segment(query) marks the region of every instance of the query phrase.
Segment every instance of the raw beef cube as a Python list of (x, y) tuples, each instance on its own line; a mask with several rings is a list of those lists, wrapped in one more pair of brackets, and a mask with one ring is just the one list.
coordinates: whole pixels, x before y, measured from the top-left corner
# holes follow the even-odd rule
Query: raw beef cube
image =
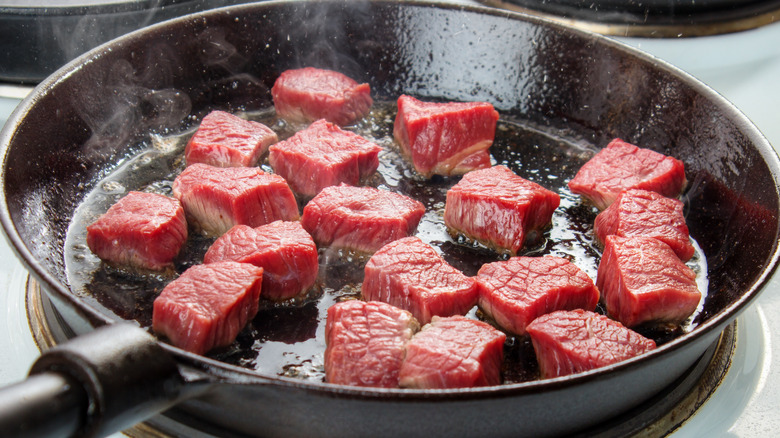
[(513, 257), (506, 261), (499, 261), (483, 265), (480, 269), (477, 278), (479, 289), (479, 305), (483, 312), (494, 319), (501, 328), (513, 334), (522, 335), (526, 334), (526, 326), (539, 316), (558, 310), (571, 310), (579, 308), (594, 311), (599, 301), (599, 292), (591, 279), (574, 264), (565, 259), (552, 256), (542, 257)]
[(469, 238), (500, 251), (516, 255), (523, 246), (529, 235), (533, 236), (551, 223), (552, 214), (560, 203), (560, 198), (557, 194), (515, 174), (507, 167), (499, 165), (488, 169), (469, 172), (454, 186), (447, 192), (444, 216), (444, 221), (451, 234), (462, 234)]
[(683, 203), (679, 200), (665, 197), (655, 192), (637, 189), (630, 189), (621, 193), (613, 203), (595, 218), (594, 231), (598, 240), (603, 243), (608, 235), (617, 235), (622, 237), (641, 236), (652, 237), (660, 240), (669, 245), (682, 261), (687, 261), (692, 257), (695, 251), (689, 237), (689, 232), (683, 213)]
[(400, 386), (408, 388), (434, 389), (470, 387), (497, 385), (502, 382), (501, 372), (503, 361), (503, 351), (506, 335), (486, 323), (461, 316), (434, 317), (430, 324), (426, 325), (407, 343), (406, 354), (400, 370)]
[(671, 198), (679, 196), (686, 183), (684, 166), (681, 161), (648, 149), (642, 148), (615, 138), (603, 149), (583, 165), (568, 185), (573, 193), (580, 194), (601, 210), (609, 206), (624, 189), (635, 188), (654, 191)]
[(304, 196), (313, 197), (325, 187), (337, 185), (343, 183), (355, 186), (362, 180), (375, 172), (379, 166), (378, 154), (382, 147), (352, 132), (346, 131), (324, 120), (320, 119), (288, 139), (270, 147), (269, 160), (274, 171), (286, 179), (294, 192)]
[(244, 225), (236, 225), (216, 240), (205, 254), (204, 263), (211, 263), (229, 260), (246, 263), (264, 268), (262, 291), (262, 297), (271, 300), (283, 300), (295, 297), (308, 290), (316, 281), (318, 270), (318, 255), (316, 246), (311, 237), (298, 222), (275, 221), (269, 224), (255, 228)]
[(416, 237), (407, 237), (387, 244), (374, 254), (366, 264), (362, 293), (365, 299), (386, 302), (411, 312), (422, 325), (430, 322), (433, 316), (465, 315), (476, 304), (478, 295), (476, 280), (468, 277), (444, 261), (433, 248)]
[(188, 143), (185, 149), (185, 156), (187, 164), (201, 163), (219, 167), (242, 167), (255, 166), (263, 153), (267, 151), (269, 146), (279, 140), (276, 133), (266, 126), (260, 123), (243, 119), (232, 114), (221, 111), (213, 111), (204, 117), (199, 127)]
[(655, 342), (638, 334), (606, 316), (580, 309), (567, 311), (563, 310), (550, 313), (536, 319), (527, 327), (537, 358), (542, 378), (552, 378), (586, 371), (613, 364), (639, 355), (656, 348)]
[(96, 221), (87, 227), (87, 244), (91, 251), (106, 262), (154, 270), (159, 270), (173, 265), (172, 261), (178, 254), (187, 237), (187, 225), (183, 208), (178, 200), (157, 194), (131, 191), (110, 208)]
[(153, 329), (156, 333), (166, 336), (175, 346), (194, 353), (203, 354), (215, 348), (231, 345), (240, 331), (257, 313), (263, 274), (263, 269), (250, 264), (227, 261), (213, 264), (192, 266), (165, 287), (159, 296), (155, 299), (153, 307)]
[(483, 102), (456, 102), (442, 103), (424, 102), (403, 94), (397, 101), (398, 110), (394, 125), (394, 136), (400, 145), (402, 151), (412, 162), (417, 172), (426, 177), (434, 175), (460, 175), (472, 170), (490, 167), (489, 149), (494, 139), (496, 126), (499, 115), (491, 104)]
[(608, 315), (631, 328), (643, 323), (654, 322), (675, 324), (682, 322), (696, 310), (702, 296), (697, 287), (695, 272), (681, 261), (670, 247), (657, 239), (645, 237), (631, 237), (627, 238), (611, 235), (606, 238), (604, 251), (598, 268), (597, 285), (601, 293)]
[(254, 167), (219, 168), (203, 164), (194, 164), (187, 167), (173, 182), (173, 195), (180, 200), (190, 222), (206, 233), (220, 235), (227, 231), (235, 225), (242, 224), (255, 227), (279, 220), (296, 220), (300, 217), (296, 200), (286, 181), (279, 175), (265, 173), (261, 169)]
[(299, 122), (309, 122), (320, 119), (325, 119), (331, 122), (342, 126), (347, 125), (367, 115), (373, 103), (370, 93), (370, 87), (367, 83), (359, 84), (354, 80), (338, 72), (310, 67), (284, 71), (277, 79), (271, 90), (275, 109), (279, 116), (290, 121)]
[(335, 304), (328, 309), (325, 333), (327, 347), (324, 356), (324, 363), (327, 383), (369, 387), (397, 388), (399, 384), (399, 372), (405, 352), (405, 345), (419, 329), (419, 324), (410, 313), (388, 304), (379, 302), (365, 302), (357, 300), (349, 300)]
[(343, 184), (325, 188), (303, 208), (302, 225), (312, 236), (319, 245), (350, 249), (370, 253), (375, 251), (387, 243), (411, 235), (415, 230), (425, 210), (422, 203), (402, 195), (370, 187), (354, 187)]

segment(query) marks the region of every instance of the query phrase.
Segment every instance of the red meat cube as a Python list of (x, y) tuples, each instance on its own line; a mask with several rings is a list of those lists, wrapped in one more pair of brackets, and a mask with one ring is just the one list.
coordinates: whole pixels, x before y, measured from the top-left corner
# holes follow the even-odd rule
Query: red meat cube
[(178, 200), (157, 194), (131, 191), (92, 224), (87, 227), (87, 244), (91, 251), (106, 262), (154, 270), (159, 270), (173, 265), (173, 260), (178, 254), (187, 237), (187, 225), (183, 208)]
[(296, 200), (286, 181), (279, 175), (265, 173), (261, 169), (254, 167), (219, 168), (203, 164), (194, 164), (187, 167), (173, 182), (173, 195), (180, 200), (191, 224), (198, 227), (207, 234), (221, 235), (237, 224), (242, 224), (255, 227), (279, 220), (296, 220), (300, 217)]
[(219, 167), (242, 167), (255, 166), (271, 144), (276, 143), (278, 139), (276, 133), (266, 126), (260, 123), (243, 119), (227, 112), (219, 111), (213, 111), (204, 117), (199, 127), (188, 143), (185, 149), (185, 157), (187, 164), (201, 163)]
[(635, 188), (657, 192), (667, 197), (674, 198), (679, 196), (686, 183), (684, 166), (681, 161), (648, 149), (642, 148), (615, 138), (603, 149), (583, 165), (568, 185), (573, 193), (580, 194), (601, 210), (609, 206), (624, 189)]
[(444, 216), (444, 221), (451, 234), (462, 234), (469, 238), (500, 251), (516, 255), (530, 237), (550, 224), (553, 213), (560, 203), (560, 198), (557, 194), (519, 176), (506, 167), (501, 165), (486, 169), (469, 172), (454, 186), (447, 192)]
[(629, 327), (634, 327), (643, 323), (652, 322), (675, 324), (682, 322), (695, 312), (703, 294), (697, 288), (695, 272), (681, 261), (670, 247), (657, 239), (645, 237), (635, 237), (625, 238), (613, 235), (607, 237), (603, 254), (598, 268), (597, 285), (601, 293), (608, 315)]
[(215, 348), (231, 345), (240, 331), (257, 313), (263, 274), (263, 269), (250, 264), (227, 261), (213, 264), (192, 266), (164, 288), (153, 304), (153, 329), (156, 333), (166, 336), (175, 346), (194, 353), (203, 354)]
[(368, 253), (374, 252), (387, 243), (410, 235), (414, 232), (425, 211), (422, 203), (402, 195), (370, 187), (354, 187), (343, 184), (325, 188), (303, 208), (302, 225), (311, 234), (318, 245), (345, 248)]
[(386, 302), (411, 312), (422, 325), (430, 322), (433, 316), (465, 315), (476, 304), (478, 296), (477, 285), (474, 279), (465, 275), (444, 261), (433, 248), (416, 237), (407, 237), (387, 244), (374, 254), (366, 264), (362, 292), (364, 299)]
[(340, 129), (339, 127), (324, 120), (320, 119), (288, 139), (270, 147), (269, 160), (274, 171), (286, 179), (294, 192), (304, 196), (313, 197), (325, 187), (337, 185), (343, 183), (355, 186), (363, 179), (374, 173), (379, 165), (378, 154), (382, 147), (354, 133)]
[(207, 251), (204, 258), (206, 264), (229, 260), (244, 263), (248, 263), (264, 268), (262, 291), (262, 297), (271, 300), (283, 300), (295, 297), (308, 290), (315, 282), (318, 272), (318, 255), (316, 246), (311, 237), (298, 222), (275, 221), (269, 224), (255, 228), (244, 225), (236, 225), (216, 240)]
[(542, 377), (551, 378), (578, 373), (602, 367), (626, 360), (657, 348), (655, 342), (638, 334), (606, 316), (580, 309), (567, 311), (557, 311), (542, 316), (533, 321), (527, 328), (533, 344)]
[(370, 87), (367, 83), (359, 84), (354, 80), (338, 72), (310, 67), (299, 69), (287, 70), (278, 77), (271, 90), (275, 109), (279, 116), (292, 122), (309, 122), (321, 119), (325, 119), (333, 123), (343, 126), (354, 122), (368, 114), (373, 103), (370, 93)]
[(412, 162), (417, 172), (426, 177), (434, 175), (460, 175), (475, 169), (487, 168), (491, 165), (489, 151), (494, 139), (496, 126), (499, 115), (491, 104), (482, 102), (455, 102), (443, 103), (423, 102), (409, 96), (403, 95), (398, 99), (398, 110), (394, 125), (394, 136), (400, 145), (402, 151)]
[(669, 245), (682, 261), (688, 261), (693, 255), (695, 250), (689, 236), (689, 232), (683, 212), (683, 203), (679, 200), (665, 197), (655, 192), (637, 189), (630, 189), (621, 193), (613, 203), (595, 218), (594, 231), (598, 240), (603, 243), (608, 235), (615, 235), (623, 237), (640, 236), (652, 237), (660, 240)]
[(419, 325), (410, 313), (388, 304), (379, 302), (365, 302), (357, 300), (349, 300), (335, 304), (328, 309), (325, 334), (327, 344), (324, 356), (325, 380), (330, 383), (356, 386), (396, 388), (399, 386), (399, 372), (405, 352), (405, 345), (419, 329)]
[(514, 257), (506, 261), (499, 261), (483, 265), (480, 269), (477, 278), (479, 289), (479, 305), (485, 314), (493, 318), (501, 328), (513, 334), (522, 335), (526, 334), (526, 326), (539, 316), (558, 310), (571, 310), (579, 308), (594, 311), (599, 301), (599, 292), (590, 277), (568, 260), (552, 256), (543, 257)]
[(436, 317), (408, 342), (406, 348), (406, 356), (400, 368), (400, 386), (408, 388), (437, 389), (499, 385), (502, 381), (501, 371), (503, 362), (503, 351), (506, 335), (486, 323), (461, 316)]

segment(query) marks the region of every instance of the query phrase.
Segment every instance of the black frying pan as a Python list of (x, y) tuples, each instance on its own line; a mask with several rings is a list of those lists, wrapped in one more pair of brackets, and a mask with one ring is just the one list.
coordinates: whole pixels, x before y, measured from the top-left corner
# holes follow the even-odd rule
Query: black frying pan
[[(168, 413), (228, 436), (486, 436), (561, 435), (588, 428), (636, 406), (685, 373), (717, 339), (721, 331), (760, 293), (777, 266), (779, 158), (761, 134), (728, 102), (698, 82), (666, 64), (601, 37), (524, 16), (486, 9), (410, 2), (273, 2), (223, 9), (178, 19), (125, 36), (84, 55), (43, 82), (15, 111), (2, 133), (2, 223), (9, 241), (68, 325), (82, 337), (41, 357), (29, 380), (0, 394), (0, 425), (6, 430), (23, 420), (35, 428), (31, 436), (53, 429), (55, 434), (106, 435), (174, 405)], [(123, 148), (146, 140), (150, 132), (171, 133), (188, 129), (210, 110), (253, 111), (271, 107), (270, 87), (282, 70), (307, 65), (330, 68), (370, 83), (375, 99), (393, 101), (401, 92), (431, 99), (491, 101), (503, 116), (571, 144), (595, 149), (618, 137), (684, 160), (689, 180), (687, 222), (708, 261), (709, 294), (694, 330), (639, 358), (574, 376), (485, 388), (435, 391), (360, 389), (258, 373), (179, 350), (123, 323), (92, 297), (70, 290), (65, 263), (65, 238), (74, 212), (85, 195), (125, 152)], [(40, 397), (44, 403), (28, 407), (17, 396)], [(46, 426), (36, 415), (55, 420)]]

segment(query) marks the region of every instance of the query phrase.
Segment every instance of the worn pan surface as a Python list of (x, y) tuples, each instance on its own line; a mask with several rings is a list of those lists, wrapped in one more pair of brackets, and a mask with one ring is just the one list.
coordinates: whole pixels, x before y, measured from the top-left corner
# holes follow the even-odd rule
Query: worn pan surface
[(516, 436), (560, 435), (582, 430), (629, 409), (675, 380), (701, 356), (723, 330), (765, 287), (778, 262), (778, 158), (768, 143), (750, 122), (722, 97), (673, 67), (604, 38), (521, 15), (487, 9), (415, 2), (374, 2), (272, 2), (227, 8), (177, 19), (122, 37), (85, 55), (44, 81), (12, 116), (2, 134), (2, 222), (10, 243), (69, 325), (79, 334), (121, 319), (94, 300), (70, 290), (65, 263), (65, 238), (74, 213), (87, 192), (124, 156), (126, 146), (145, 141), (151, 132), (174, 133), (190, 128), (209, 110), (256, 111), (272, 106), (269, 89), (282, 70), (309, 65), (333, 69), (370, 83), (375, 99), (392, 101), (403, 93), (434, 99), (490, 101), (505, 116), (573, 145), (596, 150), (615, 136), (684, 160), (689, 186), (686, 196), (688, 224), (708, 263), (708, 297), (694, 330), (637, 359), (575, 376), (477, 389), (431, 391), (358, 389), (257, 373), (158, 343), (176, 359), (185, 388), (170, 397), (177, 404), (170, 414), (231, 436), (499, 435)]

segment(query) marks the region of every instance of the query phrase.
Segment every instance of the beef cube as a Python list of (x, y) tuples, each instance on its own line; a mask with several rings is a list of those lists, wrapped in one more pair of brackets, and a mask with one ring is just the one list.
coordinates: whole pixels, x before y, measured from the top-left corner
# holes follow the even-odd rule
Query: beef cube
[(682, 261), (688, 261), (693, 255), (695, 251), (689, 236), (689, 232), (683, 212), (683, 203), (679, 200), (665, 197), (655, 192), (638, 189), (630, 189), (621, 193), (613, 203), (595, 218), (594, 231), (598, 240), (603, 243), (608, 235), (615, 235), (623, 237), (640, 236), (652, 237), (660, 240), (669, 245)]
[(388, 304), (379, 302), (365, 302), (357, 300), (349, 300), (335, 304), (328, 309), (325, 332), (326, 342), (324, 361), (327, 382), (337, 384), (370, 387), (398, 388), (399, 384), (399, 372), (405, 352), (405, 345), (419, 329), (419, 324), (410, 313)]
[(362, 292), (364, 299), (386, 302), (411, 312), (422, 325), (430, 322), (433, 316), (465, 315), (476, 304), (478, 296), (476, 280), (467, 276), (444, 261), (432, 247), (416, 237), (407, 237), (387, 244), (374, 254), (366, 264)]
[(180, 200), (190, 222), (207, 234), (221, 235), (237, 224), (242, 224), (255, 227), (279, 220), (295, 221), (300, 217), (296, 200), (286, 181), (279, 175), (265, 173), (261, 169), (254, 167), (219, 168), (203, 164), (194, 164), (187, 167), (173, 182), (173, 195)]
[(535, 351), (542, 378), (553, 378), (591, 370), (620, 362), (657, 348), (655, 342), (639, 334), (606, 316), (580, 309), (551, 312), (536, 319), (527, 327)]
[(237, 225), (221, 236), (213, 243), (204, 256), (204, 264), (229, 260), (244, 263), (248, 263), (264, 268), (262, 291), (262, 298), (278, 301), (295, 297), (310, 289), (315, 282), (318, 272), (318, 255), (316, 246), (311, 237), (298, 222), (276, 221), (269, 224), (254, 228), (244, 225)]
[(444, 216), (444, 221), (451, 234), (462, 234), (469, 238), (500, 251), (516, 255), (524, 245), (526, 241), (551, 223), (552, 214), (560, 203), (560, 198), (557, 194), (515, 174), (507, 167), (501, 165), (486, 169), (474, 171), (467, 174), (447, 192)]
[(406, 345), (406, 355), (400, 370), (400, 386), (406, 388), (439, 389), (488, 386), (501, 384), (502, 380), (503, 349), (506, 338), (505, 334), (486, 323), (461, 316), (434, 317), (430, 324), (426, 325)]
[(598, 268), (597, 283), (608, 315), (630, 328), (648, 322), (675, 324), (681, 323), (690, 316), (697, 308), (702, 296), (697, 287), (695, 272), (681, 261), (667, 244), (649, 237), (631, 237), (627, 238), (611, 235), (606, 238), (604, 251)]
[(601, 211), (610, 205), (624, 189), (635, 188), (657, 192), (667, 197), (674, 198), (679, 196), (686, 183), (684, 166), (681, 161), (648, 149), (642, 148), (615, 138), (603, 149), (582, 166), (575, 176), (568, 184), (571, 191), (584, 197)]
[(278, 138), (275, 132), (261, 123), (243, 119), (232, 114), (222, 111), (213, 111), (204, 117), (199, 127), (188, 143), (185, 149), (185, 157), (187, 164), (201, 163), (219, 167), (242, 167), (255, 166), (271, 144), (276, 143)]
[(507, 260), (485, 264), (480, 268), (477, 278), (479, 289), (479, 306), (485, 314), (493, 318), (498, 325), (504, 330), (517, 335), (525, 335), (527, 325), (539, 316), (558, 310), (571, 310), (579, 308), (594, 311), (599, 301), (599, 292), (590, 277), (567, 259), (551, 256), (541, 257), (514, 257)]
[(398, 109), (393, 131), (396, 141), (400, 144), (402, 152), (410, 159), (417, 172), (426, 177), (434, 175), (460, 175), (475, 169), (487, 168), (491, 165), (489, 151), (494, 139), (496, 126), (499, 115), (491, 104), (483, 102), (452, 102), (444, 103), (424, 102), (403, 94), (397, 101)]
[(233, 342), (240, 331), (257, 313), (263, 274), (263, 269), (250, 264), (226, 261), (204, 265), (196, 265), (189, 268), (176, 279), (167, 285), (155, 300), (153, 306), (153, 329), (156, 333), (166, 336), (175, 346), (197, 354), (203, 354), (215, 348), (227, 346)]
[(313, 197), (325, 187), (337, 185), (343, 183), (355, 186), (376, 171), (379, 165), (378, 154), (382, 147), (354, 133), (340, 129), (339, 127), (324, 120), (320, 119), (288, 139), (270, 147), (269, 160), (274, 171), (286, 179), (294, 192), (307, 197)]
[(325, 188), (303, 208), (302, 225), (311, 234), (318, 245), (349, 249), (368, 253), (372, 253), (387, 243), (413, 234), (425, 210), (422, 203), (402, 195), (370, 187), (354, 187), (342, 184)]
[(279, 116), (289, 121), (298, 122), (308, 122), (323, 119), (342, 126), (350, 124), (362, 118), (369, 113), (373, 102), (370, 93), (370, 86), (365, 83), (360, 84), (345, 75), (334, 71), (307, 67), (299, 69), (287, 70), (278, 77), (271, 90), (275, 110)]
[(110, 208), (107, 212), (87, 227), (86, 242), (91, 251), (106, 262), (153, 270), (160, 270), (173, 265), (173, 260), (178, 254), (188, 235), (184, 210), (178, 200), (157, 194), (131, 191)]

